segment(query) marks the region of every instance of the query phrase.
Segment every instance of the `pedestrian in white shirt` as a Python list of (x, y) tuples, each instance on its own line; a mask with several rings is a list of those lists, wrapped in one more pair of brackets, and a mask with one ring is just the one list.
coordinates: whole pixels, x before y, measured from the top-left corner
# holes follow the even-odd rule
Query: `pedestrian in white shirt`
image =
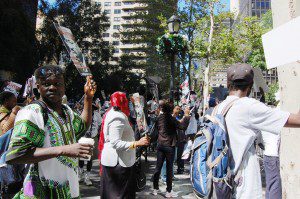
[(230, 144), (234, 162), (234, 167), (233, 171), (236, 176), (235, 181), (234, 192), (235, 198), (242, 199), (258, 199), (262, 198), (262, 189), (260, 169), (259, 164), (255, 150), (254, 142), (259, 132), (264, 131), (270, 134), (279, 135), (283, 126), (300, 128), (300, 113), (296, 114), (291, 114), (287, 112), (276, 109), (273, 109), (254, 99), (248, 97), (251, 91), (253, 84), (253, 79), (254, 75), (252, 67), (246, 64), (236, 64), (227, 69), (227, 82), (229, 90), (229, 95), (217, 108), (218, 113), (220, 113), (226, 105), (234, 101), (234, 103), (232, 107), (226, 115), (226, 123), (228, 131)]
[(264, 151), (263, 152), (263, 161), (265, 173), (266, 188), (265, 197), (267, 199), (281, 199), (282, 197), (282, 188), (280, 172), (279, 150), (280, 146), (280, 135), (278, 134), (269, 133), (264, 131), (263, 130), (259, 136), (258, 134), (258, 142), (261, 147)]

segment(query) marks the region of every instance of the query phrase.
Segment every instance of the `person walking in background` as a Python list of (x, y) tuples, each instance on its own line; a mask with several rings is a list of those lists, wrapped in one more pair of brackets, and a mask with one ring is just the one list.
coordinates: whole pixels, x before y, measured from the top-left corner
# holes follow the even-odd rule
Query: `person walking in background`
[(80, 198), (78, 178), (78, 158), (88, 158), (92, 151), (93, 145), (76, 143), (90, 125), (92, 120), (92, 100), (96, 90), (96, 84), (89, 75), (87, 81), (84, 87), (84, 108), (81, 116), (72, 111), (70, 107), (62, 104), (62, 98), (65, 93), (65, 83), (63, 70), (58, 66), (48, 65), (36, 69), (35, 74), (38, 89), (41, 96), (41, 100), (39, 104), (30, 104), (19, 111), (16, 120), (6, 159), (7, 164), (29, 164), (30, 168), (23, 184), (23, 189), (14, 198), (37, 198), (41, 199), (48, 198), (53, 199)]
[(101, 158), (100, 160), (102, 168), (100, 195), (102, 199), (135, 199), (135, 175), (134, 164), (136, 160), (136, 147), (145, 146), (149, 145), (149, 139), (146, 137), (141, 138), (139, 141), (135, 141), (134, 132), (128, 120), (128, 117), (130, 113), (128, 105), (128, 101), (125, 93), (117, 92), (111, 95), (111, 108), (105, 113), (102, 124), (99, 143)]
[(17, 114), (20, 109), (20, 107), (15, 104), (17, 104), (17, 100), (16, 96), (12, 93), (8, 91), (2, 91), (4, 92), (0, 93), (0, 136), (6, 132), (10, 129), (13, 128), (14, 124), (15, 118)]
[[(98, 136), (100, 127), (101, 126), (102, 118), (99, 109), (99, 104), (93, 104), (92, 107), (93, 114), (92, 118), (92, 122), (90, 127), (85, 134), (84, 138), (85, 137), (94, 139)], [(87, 186), (91, 186), (92, 184), (91, 180), (90, 179), (90, 172), (92, 168), (93, 161), (92, 157), (89, 161), (88, 160), (86, 166), (86, 170), (85, 172), (83, 168), (86, 161), (81, 159), (79, 161), (79, 182), (84, 181), (84, 182)]]
[[(172, 116), (177, 119), (176, 120), (181, 122), (183, 124), (183, 128), (181, 129), (177, 129), (177, 169), (177, 174), (183, 174), (184, 172), (184, 159), (183, 161), (182, 156), (184, 149), (185, 145), (187, 142), (187, 137), (185, 133), (185, 131), (187, 128), (189, 124), (190, 116), (187, 116), (183, 117), (184, 113), (180, 107), (178, 106), (176, 106), (173, 111), (173, 115)], [(186, 109), (189, 110), (189, 108), (187, 105)]]
[[(161, 111), (157, 119), (158, 133), (157, 159), (157, 162), (155, 172), (153, 176), (153, 195), (157, 195), (159, 191), (160, 193), (159, 186), (159, 178), (164, 161), (166, 160), (167, 174), (167, 188), (165, 196), (168, 198), (177, 197), (176, 193), (172, 191), (172, 183), (173, 165), (175, 152), (176, 140), (177, 135), (176, 131), (178, 128), (182, 128), (182, 124), (178, 121), (172, 116), (172, 108), (169, 103), (163, 100), (159, 100), (159, 107)], [(186, 110), (184, 118), (189, 116), (189, 111)]]

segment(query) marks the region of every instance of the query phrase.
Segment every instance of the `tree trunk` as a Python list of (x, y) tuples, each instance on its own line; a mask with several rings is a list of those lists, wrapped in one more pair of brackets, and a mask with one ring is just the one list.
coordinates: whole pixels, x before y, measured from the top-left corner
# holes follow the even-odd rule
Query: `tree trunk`
[(209, 4), (210, 20), (210, 29), (208, 42), (207, 53), (207, 59), (206, 66), (204, 74), (204, 85), (203, 100), (204, 104), (203, 108), (203, 112), (205, 112), (205, 106), (206, 106), (208, 102), (207, 98), (209, 94), (209, 79), (210, 65), (210, 61), (211, 49), (212, 41), (214, 30), (214, 6), (215, 2), (213, 1), (212, 0)]
[[(281, 166), (280, 164), (282, 181), (283, 191), (283, 199), (289, 199), (300, 198), (300, 158), (299, 160), (300, 154), (299, 142), (300, 138), (300, 129), (284, 128), (281, 135), (281, 141), (280, 156)], [(299, 90), (300, 78), (300, 63), (295, 62), (295, 63), (285, 65), (277, 68), (278, 72), (279, 79), (279, 83), (281, 95), (281, 109), (287, 111), (295, 113), (299, 111), (300, 105), (300, 94)], [(279, 26), (300, 15), (300, 0), (272, 0), (272, 7), (274, 28)]]

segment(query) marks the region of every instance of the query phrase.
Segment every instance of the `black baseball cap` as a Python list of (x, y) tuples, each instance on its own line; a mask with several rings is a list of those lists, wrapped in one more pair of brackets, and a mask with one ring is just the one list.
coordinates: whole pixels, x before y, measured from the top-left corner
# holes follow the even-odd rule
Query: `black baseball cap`
[(244, 86), (249, 85), (253, 83), (254, 75), (253, 69), (251, 65), (244, 63), (236, 63), (238, 64), (231, 65), (227, 70), (227, 79), (228, 83), (230, 83), (234, 85), (242, 85), (240, 86), (246, 85)]

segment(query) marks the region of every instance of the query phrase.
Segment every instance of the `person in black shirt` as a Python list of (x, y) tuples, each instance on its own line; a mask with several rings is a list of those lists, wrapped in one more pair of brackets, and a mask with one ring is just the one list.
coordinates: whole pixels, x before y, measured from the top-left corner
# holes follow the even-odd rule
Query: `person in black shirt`
[[(176, 193), (172, 192), (172, 182), (173, 164), (175, 151), (177, 132), (176, 134), (177, 129), (184, 129), (184, 122), (177, 121), (172, 115), (172, 108), (170, 104), (163, 100), (160, 100), (159, 103), (160, 113), (157, 119), (158, 136), (157, 157), (157, 162), (155, 172), (153, 178), (153, 184), (154, 188), (153, 195), (157, 195), (159, 191), (159, 178), (164, 161), (166, 160), (167, 172), (167, 191), (165, 196), (168, 198), (177, 197)], [(184, 118), (181, 120), (185, 122), (185, 117), (189, 117), (189, 111), (187, 108)]]

